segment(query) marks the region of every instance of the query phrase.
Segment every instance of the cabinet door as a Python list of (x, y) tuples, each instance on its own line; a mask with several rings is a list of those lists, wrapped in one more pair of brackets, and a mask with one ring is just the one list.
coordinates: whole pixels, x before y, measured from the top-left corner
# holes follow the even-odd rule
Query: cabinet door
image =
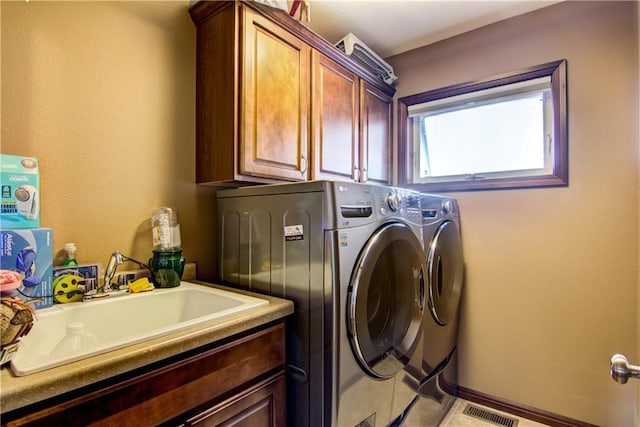
[(251, 389), (189, 419), (184, 425), (188, 426), (209, 427), (225, 426), (245, 427), (276, 427), (285, 425), (285, 378), (283, 373), (276, 377), (259, 384)]
[(392, 115), (391, 117), (392, 99), (382, 92), (364, 81), (360, 81), (360, 119), (362, 172), (361, 182), (374, 182), (382, 184), (390, 184), (391, 178), (391, 149), (392, 145), (391, 132)]
[(357, 76), (315, 50), (313, 54), (312, 131), (313, 162), (312, 179), (324, 179), (359, 180), (360, 172), (359, 145), (359, 80)]
[[(240, 174), (290, 180), (307, 180), (307, 162), (310, 81), (310, 47), (283, 29), (260, 15), (245, 7), (243, 11), (244, 32), (242, 32), (244, 51), (241, 75), (242, 79), (239, 134)], [(234, 78), (231, 76), (222, 76), (218, 78)]]

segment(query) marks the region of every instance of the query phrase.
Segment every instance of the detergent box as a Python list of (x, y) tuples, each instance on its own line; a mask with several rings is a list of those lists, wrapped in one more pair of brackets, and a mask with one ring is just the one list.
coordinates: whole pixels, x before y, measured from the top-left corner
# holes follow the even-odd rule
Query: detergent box
[(40, 226), (40, 196), (38, 163), (37, 158), (0, 154), (0, 183), (1, 187), (0, 200), (0, 229), (36, 228)]
[(33, 301), (36, 309), (44, 308), (52, 305), (53, 301), (52, 294), (53, 248), (52, 230), (48, 228), (37, 228), (35, 229), (0, 229), (0, 289), (3, 295), (12, 294), (27, 302)]

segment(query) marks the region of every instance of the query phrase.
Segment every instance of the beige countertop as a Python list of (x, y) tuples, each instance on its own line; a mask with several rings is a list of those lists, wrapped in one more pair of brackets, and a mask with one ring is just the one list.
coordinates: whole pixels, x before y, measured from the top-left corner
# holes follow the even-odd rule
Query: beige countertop
[(29, 375), (20, 377), (14, 375), (11, 370), (9, 364), (5, 364), (0, 371), (0, 412), (5, 413), (43, 400), (132, 370), (205, 345), (211, 344), (237, 334), (285, 317), (293, 313), (293, 303), (288, 300), (200, 282), (191, 282), (216, 287), (269, 300), (269, 304), (220, 320), (213, 320), (182, 331), (160, 337), (82, 360)]

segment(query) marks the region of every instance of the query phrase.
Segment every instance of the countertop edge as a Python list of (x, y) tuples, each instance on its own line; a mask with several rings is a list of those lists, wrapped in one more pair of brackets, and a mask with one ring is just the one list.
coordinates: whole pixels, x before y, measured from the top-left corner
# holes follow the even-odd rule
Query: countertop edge
[(4, 414), (44, 400), (133, 370), (194, 349), (203, 346), (212, 344), (230, 337), (283, 318), (293, 313), (294, 309), (292, 301), (200, 281), (188, 281), (191, 283), (223, 289), (229, 291), (266, 299), (270, 303), (228, 318), (223, 321), (212, 321), (184, 330), (65, 365), (29, 375), (20, 377), (13, 374), (8, 364), (4, 365), (0, 372), (0, 411)]

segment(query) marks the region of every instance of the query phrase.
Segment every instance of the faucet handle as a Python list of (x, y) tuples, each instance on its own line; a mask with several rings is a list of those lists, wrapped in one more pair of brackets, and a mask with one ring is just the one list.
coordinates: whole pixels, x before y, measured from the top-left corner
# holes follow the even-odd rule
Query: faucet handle
[(80, 285), (79, 286), (83, 291), (86, 294), (96, 293), (98, 288), (98, 279), (97, 277), (95, 278), (90, 278), (84, 279)]

